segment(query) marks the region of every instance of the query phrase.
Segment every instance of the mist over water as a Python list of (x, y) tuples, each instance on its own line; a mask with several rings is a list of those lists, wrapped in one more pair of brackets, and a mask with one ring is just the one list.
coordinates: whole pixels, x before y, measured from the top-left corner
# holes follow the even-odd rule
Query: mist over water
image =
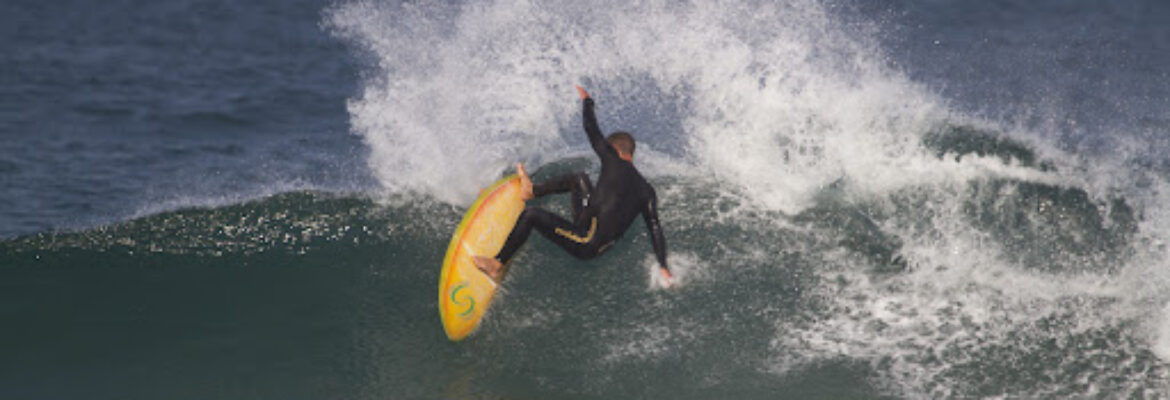
[[(29, 376), (52, 376), (58, 365), (109, 364), (101, 372), (78, 372), (94, 382), (144, 381), (138, 397), (199, 397), (364, 398), (1084, 398), (1165, 397), (1170, 391), (1170, 268), (1165, 114), (1170, 84), (1156, 66), (1167, 60), (1165, 29), (1151, 22), (1170, 13), (1152, 2), (998, 4), (815, 1), (755, 2), (386, 1), (358, 0), (316, 6), (311, 24), (357, 66), (356, 90), (328, 120), (348, 119), (350, 132), (283, 140), (272, 126), (264, 138), (204, 149), (204, 185), (170, 188), (118, 222), (72, 232), (45, 232), (0, 242), (0, 266), (11, 266), (8, 318), (24, 322), (6, 337), (32, 347), (17, 354)], [(677, 288), (662, 288), (645, 230), (638, 223), (601, 259), (581, 263), (535, 235), (520, 253), (481, 329), (466, 342), (448, 343), (436, 317), (434, 288), (447, 238), (481, 188), (523, 161), (538, 181), (573, 169), (596, 173), (597, 164), (582, 131), (575, 83), (593, 94), (603, 131), (628, 130), (639, 140), (636, 164), (657, 189)], [(117, 297), (74, 271), (88, 266), (110, 268), (110, 279), (138, 283)], [(69, 321), (98, 334), (61, 342), (38, 338), (61, 327), (51, 321)], [(253, 384), (203, 385), (223, 376), (205, 371), (244, 370), (259, 370)], [(0, 384), (18, 393), (48, 394), (47, 385), (23, 384), (16, 373)], [(529, 204), (568, 214), (566, 200), (552, 195)], [(74, 287), (78, 301), (56, 300), (47, 288)], [(263, 173), (243, 165), (274, 153)], [(155, 348), (129, 340), (154, 330)], [(130, 357), (96, 357), (94, 348), (107, 348)], [(105, 320), (128, 320), (137, 325), (120, 331)], [(173, 359), (170, 370), (148, 368)]]

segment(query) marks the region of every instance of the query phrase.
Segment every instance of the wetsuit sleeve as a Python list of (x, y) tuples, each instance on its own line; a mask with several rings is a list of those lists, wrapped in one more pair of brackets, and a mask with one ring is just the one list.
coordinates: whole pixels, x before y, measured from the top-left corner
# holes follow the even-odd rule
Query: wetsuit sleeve
[(582, 113), (583, 119), (583, 125), (591, 145), (600, 158), (604, 161), (610, 158), (616, 158), (618, 155), (615, 149), (607, 143), (604, 137), (597, 122), (594, 110), (594, 100), (590, 97), (583, 100), (583, 109)]
[(652, 189), (651, 193), (642, 212), (643, 218), (645, 222), (651, 238), (654, 251), (658, 262), (661, 267), (669, 271), (667, 260), (667, 249), (664, 234), (660, 226), (657, 211), (657, 199)]

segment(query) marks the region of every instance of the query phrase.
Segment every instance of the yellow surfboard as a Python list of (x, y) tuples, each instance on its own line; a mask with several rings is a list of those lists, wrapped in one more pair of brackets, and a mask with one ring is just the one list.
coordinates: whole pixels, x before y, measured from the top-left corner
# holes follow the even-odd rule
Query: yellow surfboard
[(472, 260), (473, 256), (494, 256), (499, 252), (525, 206), (521, 198), (520, 181), (517, 175), (511, 175), (500, 180), (484, 191), (467, 212), (456, 230), (448, 247), (442, 269), (439, 285), (439, 311), (445, 331), (450, 340), (457, 341), (464, 339), (476, 329), (489, 306), (497, 287), (495, 282), (475, 266)]

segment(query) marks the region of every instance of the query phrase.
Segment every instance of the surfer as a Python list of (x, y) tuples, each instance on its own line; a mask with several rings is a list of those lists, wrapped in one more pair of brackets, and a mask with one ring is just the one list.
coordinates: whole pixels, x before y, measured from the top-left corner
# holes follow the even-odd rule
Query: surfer
[(573, 216), (571, 221), (540, 208), (526, 208), (519, 217), (516, 224), (499, 253), (494, 257), (478, 256), (474, 258), (475, 264), (494, 280), (500, 281), (505, 265), (527, 239), (533, 228), (575, 257), (586, 260), (599, 256), (621, 237), (637, 216), (641, 215), (649, 232), (661, 273), (669, 286), (672, 276), (667, 265), (666, 242), (658, 220), (656, 193), (632, 164), (635, 142), (630, 133), (617, 131), (604, 138), (594, 114), (594, 101), (582, 87), (576, 86), (583, 103), (583, 124), (591, 145), (601, 160), (601, 169), (598, 184), (593, 186), (586, 172), (569, 173), (535, 185), (531, 181), (522, 164), (516, 164), (521, 181), (522, 197), (525, 201), (550, 194), (567, 192), (571, 194)]

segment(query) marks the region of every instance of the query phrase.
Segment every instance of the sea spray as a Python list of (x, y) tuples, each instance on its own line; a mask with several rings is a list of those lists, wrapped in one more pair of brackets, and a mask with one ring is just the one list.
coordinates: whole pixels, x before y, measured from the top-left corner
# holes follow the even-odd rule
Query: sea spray
[[(349, 102), (354, 129), (371, 148), (369, 165), (387, 191), (417, 193), (459, 207), (473, 197), (476, 189), (520, 160), (538, 167), (561, 168), (568, 158), (589, 157), (571, 85), (584, 84), (596, 96), (601, 126), (610, 130), (635, 126), (640, 145), (650, 149), (651, 180), (663, 191), (663, 219), (672, 255), (681, 255), (684, 283), (675, 293), (660, 289), (637, 235), (610, 255), (651, 275), (632, 288), (593, 275), (556, 287), (577, 299), (621, 289), (676, 299), (652, 301), (653, 309), (616, 309), (609, 298), (542, 324), (522, 315), (566, 301), (566, 293), (543, 291), (533, 283), (563, 280), (545, 269), (518, 272), (508, 284), (532, 297), (514, 299), (488, 327), (499, 332), (540, 337), (565, 324), (621, 334), (594, 337), (574, 334), (579, 347), (549, 352), (539, 346), (519, 351), (511, 363), (525, 365), (524, 353), (542, 360), (580, 360), (602, 369), (676, 365), (683, 351), (715, 367), (695, 378), (713, 385), (744, 369), (791, 377), (843, 359), (868, 366), (872, 386), (907, 397), (1112, 395), (1165, 387), (1164, 347), (1164, 248), (1149, 245), (1165, 239), (1164, 224), (1154, 217), (1164, 206), (1160, 177), (1141, 174), (1146, 183), (1136, 185), (1126, 153), (1102, 161), (1067, 152), (1041, 132), (954, 112), (942, 98), (890, 66), (880, 46), (867, 36), (875, 26), (843, 23), (829, 3), (800, 0), (788, 2), (607, 2), (597, 3), (493, 1), (470, 4), (349, 2), (327, 10), (327, 27), (359, 48), (370, 62), (363, 93)], [(539, 244), (531, 244), (527, 266), (575, 264)], [(744, 355), (728, 366), (718, 360), (728, 354)]]
[(370, 167), (390, 191), (417, 191), (461, 205), (475, 193), (472, 189), (517, 161), (547, 163), (570, 148), (583, 148), (572, 84), (586, 84), (598, 100), (602, 126), (611, 129), (629, 129), (613, 122), (638, 119), (643, 125), (678, 127), (672, 132), (634, 132), (645, 146), (678, 150), (669, 155), (697, 171), (733, 183), (762, 205), (792, 213), (807, 205), (816, 190), (841, 177), (866, 171), (897, 169), (918, 151), (916, 136), (946, 115), (932, 95), (884, 67), (875, 45), (844, 32), (817, 1), (797, 1), (786, 4), (723, 2), (671, 3), (600, 3), (584, 6), (552, 2), (500, 1), (453, 6), (426, 2), (396, 5), (371, 2), (345, 3), (329, 11), (328, 26), (369, 54), (373, 65), (362, 94), (349, 102), (353, 126), (371, 148)]

